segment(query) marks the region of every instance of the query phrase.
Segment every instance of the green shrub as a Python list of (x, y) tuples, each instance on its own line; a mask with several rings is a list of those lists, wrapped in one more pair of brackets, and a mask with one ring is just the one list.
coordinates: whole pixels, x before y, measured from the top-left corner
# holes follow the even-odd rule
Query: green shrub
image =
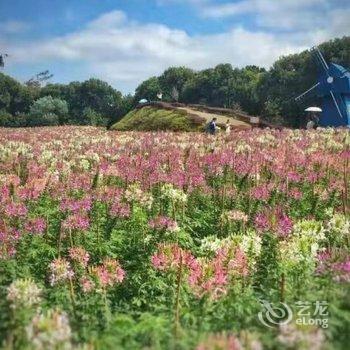
[(45, 96), (35, 101), (33, 105), (31, 106), (29, 115), (28, 124), (30, 126), (50, 126), (64, 124), (67, 120), (68, 111), (68, 107), (67, 102), (58, 98), (53, 98), (50, 96)]
[(159, 130), (182, 131), (196, 131), (202, 124), (198, 119), (188, 116), (186, 112), (178, 109), (170, 110), (151, 107), (146, 107), (134, 110), (128, 113), (125, 117), (115, 124), (110, 129), (122, 131), (134, 130), (139, 131), (155, 131)]
[(5, 111), (0, 111), (0, 127), (21, 127), (26, 126), (27, 122), (27, 116), (25, 115), (16, 115), (14, 116), (9, 113), (8, 113)]

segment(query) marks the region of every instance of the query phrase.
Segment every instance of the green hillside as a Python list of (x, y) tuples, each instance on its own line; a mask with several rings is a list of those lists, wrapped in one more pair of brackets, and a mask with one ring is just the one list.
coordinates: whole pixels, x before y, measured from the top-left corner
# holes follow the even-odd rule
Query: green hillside
[(197, 116), (191, 115), (182, 110), (174, 109), (169, 110), (160, 108), (150, 107), (143, 107), (145, 108), (135, 109), (130, 112), (118, 122), (111, 127), (112, 130), (127, 131), (131, 130), (142, 131), (171, 130), (169, 131), (196, 131), (203, 127), (206, 121)]

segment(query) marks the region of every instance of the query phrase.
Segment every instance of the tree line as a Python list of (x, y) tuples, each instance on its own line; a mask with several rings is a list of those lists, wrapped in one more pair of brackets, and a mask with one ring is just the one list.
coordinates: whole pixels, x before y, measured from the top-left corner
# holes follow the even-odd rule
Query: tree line
[[(239, 109), (249, 114), (262, 116), (270, 122), (291, 126), (301, 126), (304, 106), (319, 103), (315, 96), (298, 103), (294, 102), (294, 97), (309, 88), (317, 80), (318, 68), (310, 49), (299, 53), (279, 58), (269, 70), (252, 65), (241, 68), (234, 68), (229, 64), (220, 64), (213, 68), (197, 71), (184, 67), (170, 67), (159, 76), (150, 78), (142, 82), (136, 89), (134, 95), (123, 95), (107, 83), (98, 79), (90, 79), (83, 82), (72, 82), (68, 84), (43, 84), (51, 77), (48, 71), (40, 73), (23, 84), (4, 74), (0, 74), (0, 126), (29, 126), (70, 124), (85, 125), (111, 125), (133, 108), (141, 99), (159, 100), (161, 92), (163, 101), (173, 101)], [(319, 46), (326, 60), (350, 67), (350, 36), (325, 42)]]

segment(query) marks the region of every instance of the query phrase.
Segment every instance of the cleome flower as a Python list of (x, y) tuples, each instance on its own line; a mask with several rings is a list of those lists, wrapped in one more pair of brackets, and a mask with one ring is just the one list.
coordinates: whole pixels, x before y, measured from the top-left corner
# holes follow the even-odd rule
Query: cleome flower
[(90, 226), (90, 221), (88, 217), (89, 216), (78, 214), (72, 214), (74, 215), (70, 215), (62, 222), (62, 226), (64, 229), (81, 230), (87, 230)]
[(32, 279), (17, 279), (10, 284), (7, 288), (7, 300), (11, 303), (11, 307), (15, 309), (26, 308), (30, 308), (34, 306), (39, 304), (41, 300), (42, 289), (38, 287)]
[(168, 184), (164, 184), (161, 188), (161, 197), (163, 198), (170, 199), (176, 203), (180, 203), (182, 204), (187, 202), (187, 196), (182, 190), (174, 188), (175, 187), (171, 184), (167, 183)]
[(71, 338), (72, 334), (67, 313), (57, 310), (50, 310), (45, 313), (39, 313), (34, 317), (26, 328), (27, 339), (34, 349), (41, 350), (49, 350), (62, 349), (66, 350), (73, 349), (71, 342)]
[(83, 267), (86, 268), (90, 258), (90, 256), (89, 254), (84, 248), (80, 247), (73, 247), (69, 248), (69, 257), (74, 261), (78, 263)]
[(280, 238), (284, 238), (291, 234), (293, 229), (293, 222), (289, 216), (284, 212), (283, 212), (281, 208), (277, 207), (278, 208), (268, 209), (257, 214), (254, 221), (255, 227), (258, 232), (262, 232), (269, 231), (277, 234)]
[(41, 218), (32, 218), (34, 219), (29, 219), (25, 224), (25, 229), (28, 233), (35, 234), (43, 234), (46, 228), (46, 223), (45, 219)]
[(232, 210), (228, 211), (225, 211), (225, 212), (221, 214), (220, 218), (222, 222), (227, 222), (238, 221), (246, 223), (248, 220), (248, 215), (246, 215), (243, 211), (237, 210)]
[(92, 268), (92, 274), (96, 277), (98, 284), (104, 288), (113, 286), (118, 283), (122, 283), (125, 277), (125, 271), (121, 267), (118, 260), (110, 258), (105, 258), (101, 265)]
[(51, 286), (53, 286), (60, 283), (65, 282), (70, 279), (74, 276), (74, 273), (71, 267), (70, 262), (63, 258), (57, 258), (51, 262), (49, 267), (50, 271), (49, 281), (50, 281)]
[(152, 219), (148, 222), (149, 227), (155, 230), (171, 232), (175, 232), (179, 231), (179, 226), (178, 228), (177, 222), (168, 217), (164, 216), (157, 216), (156, 218)]

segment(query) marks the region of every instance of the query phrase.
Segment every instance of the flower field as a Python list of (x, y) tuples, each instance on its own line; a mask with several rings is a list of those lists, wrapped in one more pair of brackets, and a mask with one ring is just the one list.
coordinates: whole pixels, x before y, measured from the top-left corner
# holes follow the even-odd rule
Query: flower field
[(3, 349), (196, 349), (200, 350), (273, 349), (348, 349), (350, 329), (350, 277), (349, 132), (345, 130), (321, 129), (315, 131), (254, 129), (214, 137), (197, 133), (160, 133), (113, 132), (91, 127), (55, 127), (24, 129), (0, 129), (0, 336)]

